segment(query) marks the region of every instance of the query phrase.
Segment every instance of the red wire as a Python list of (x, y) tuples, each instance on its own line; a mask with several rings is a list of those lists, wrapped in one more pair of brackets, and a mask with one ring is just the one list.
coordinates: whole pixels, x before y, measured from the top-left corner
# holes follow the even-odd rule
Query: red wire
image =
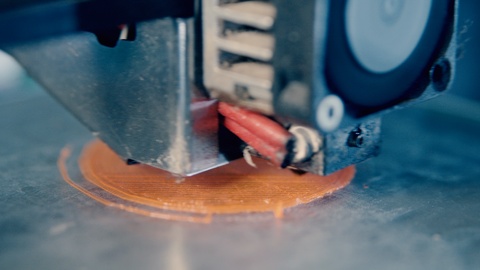
[(278, 166), (282, 166), (285, 159), (286, 153), (285, 147), (273, 146), (269, 144), (253, 134), (249, 131), (241, 126), (241, 125), (230, 119), (226, 118), (224, 122), (224, 126), (253, 148), (264, 157), (266, 158)]
[(225, 117), (224, 122), (224, 126), (257, 151), (258, 153), (267, 158), (276, 165), (284, 167), (287, 161), (288, 153), (287, 145), (292, 139), (293, 135), (290, 133), (279, 124), (265, 116), (221, 102), (219, 104), (219, 112)]
[(267, 142), (271, 145), (281, 146), (285, 146), (292, 137), (292, 134), (279, 124), (265, 116), (257, 113), (236, 107), (220, 101), (219, 106), (219, 112), (225, 117), (234, 121), (249, 131), (256, 136)]

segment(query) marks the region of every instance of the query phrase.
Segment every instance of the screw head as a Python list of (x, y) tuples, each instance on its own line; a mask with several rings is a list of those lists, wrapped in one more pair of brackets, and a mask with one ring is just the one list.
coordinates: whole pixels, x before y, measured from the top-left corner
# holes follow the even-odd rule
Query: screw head
[(347, 143), (347, 145), (351, 147), (361, 148), (363, 146), (364, 142), (364, 136), (362, 130), (359, 128), (357, 128), (350, 132)]
[(254, 100), (254, 99), (250, 94), (249, 89), (247, 86), (239, 85), (235, 85), (235, 87), (234, 91), (236, 96), (241, 100)]
[(451, 80), (452, 74), (452, 68), (450, 62), (446, 59), (442, 59), (435, 63), (430, 72), (430, 76), (434, 89), (440, 92), (445, 91), (448, 87)]

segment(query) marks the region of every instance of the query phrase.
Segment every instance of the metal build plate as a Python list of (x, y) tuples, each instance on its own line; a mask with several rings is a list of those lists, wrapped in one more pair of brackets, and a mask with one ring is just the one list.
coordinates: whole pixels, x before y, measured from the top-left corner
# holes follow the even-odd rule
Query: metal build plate
[(473, 104), (447, 97), (413, 108), (388, 115), (384, 121), (384, 138), (382, 155), (358, 165), (358, 173), (352, 184), (343, 190), (309, 205), (287, 210), (283, 219), (279, 220), (269, 215), (245, 215), (214, 219), (211, 224), (202, 224), (166, 221), (139, 216), (104, 206), (88, 198), (64, 182), (58, 172), (56, 163), (60, 149), (66, 145), (80, 146), (92, 138), (87, 130), (49, 97), (38, 95), (33, 99), (10, 103), (1, 98), (0, 217), (0, 269), (235, 269), (474, 269), (480, 266), (480, 114), (480, 104)]

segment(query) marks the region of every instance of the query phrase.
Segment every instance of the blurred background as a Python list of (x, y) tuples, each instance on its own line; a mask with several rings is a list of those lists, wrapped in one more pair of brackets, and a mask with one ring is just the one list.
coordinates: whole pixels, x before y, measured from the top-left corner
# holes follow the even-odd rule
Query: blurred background
[[(480, 90), (477, 88), (480, 83), (480, 74), (478, 71), (478, 64), (480, 60), (480, 22), (478, 19), (480, 11), (480, 1), (472, 0), (460, 0), (458, 27), (458, 34), (459, 56), (455, 80), (449, 94), (461, 96), (480, 101)], [(37, 95), (42, 94), (42, 89), (34, 82), (29, 79), (27, 74), (23, 70), (11, 57), (0, 51), (0, 104), (14, 102), (20, 99)]]

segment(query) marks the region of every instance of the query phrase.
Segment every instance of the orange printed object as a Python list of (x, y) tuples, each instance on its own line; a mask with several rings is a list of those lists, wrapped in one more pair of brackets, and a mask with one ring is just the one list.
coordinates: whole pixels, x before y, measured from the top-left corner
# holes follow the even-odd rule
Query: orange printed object
[[(101, 141), (95, 141), (86, 146), (79, 160), (80, 169), (86, 180), (110, 194), (125, 200), (125, 204), (111, 201), (82, 187), (70, 178), (66, 165), (69, 154), (68, 148), (63, 150), (59, 160), (59, 167), (63, 177), (67, 182), (88, 196), (104, 204), (131, 212), (153, 217), (172, 220), (180, 220), (196, 222), (210, 222), (213, 215), (267, 212), (271, 212), (278, 218), (282, 217), (284, 209), (311, 202), (344, 187), (354, 178), (355, 170), (353, 166), (337, 172), (328, 176), (319, 176), (310, 174), (298, 175), (288, 170), (280, 169), (271, 165), (266, 161), (259, 159), (254, 160), (258, 168), (251, 167), (243, 160), (237, 160), (227, 165), (195, 176), (179, 179), (168, 172), (144, 165), (137, 165), (129, 166)], [(147, 210), (137, 205), (148, 206)], [(129, 204), (134, 202), (137, 206)]]

